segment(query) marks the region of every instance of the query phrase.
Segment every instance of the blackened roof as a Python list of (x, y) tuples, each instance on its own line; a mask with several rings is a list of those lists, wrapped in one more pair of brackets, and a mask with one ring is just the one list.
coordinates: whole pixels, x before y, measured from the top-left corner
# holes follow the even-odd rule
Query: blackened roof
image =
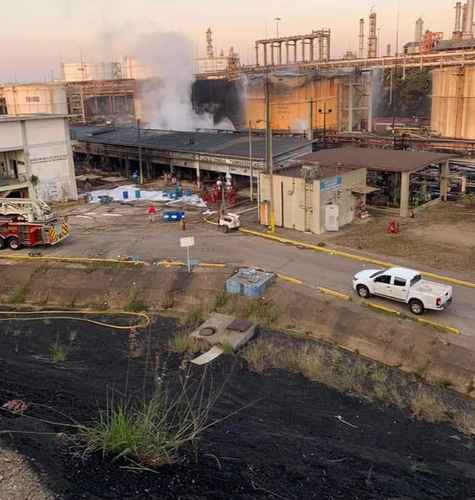
[[(188, 132), (141, 129), (140, 134), (140, 144), (144, 148), (178, 152), (200, 153), (233, 157), (249, 157), (249, 138), (247, 133), (229, 132)], [(120, 128), (94, 127), (77, 127), (72, 129), (72, 135), (73, 139), (83, 142), (121, 146), (138, 147), (139, 141), (138, 129), (134, 127)], [(273, 136), (273, 155), (275, 156), (309, 144), (303, 136)], [(253, 135), (252, 142), (253, 158), (260, 159), (265, 159), (265, 137), (262, 133)]]

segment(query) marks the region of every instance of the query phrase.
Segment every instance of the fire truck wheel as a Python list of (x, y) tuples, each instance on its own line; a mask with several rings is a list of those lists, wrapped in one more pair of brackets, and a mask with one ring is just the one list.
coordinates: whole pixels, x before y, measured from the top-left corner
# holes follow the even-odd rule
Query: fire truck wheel
[(9, 237), (7, 244), (9, 248), (13, 250), (17, 250), (20, 248), (20, 244), (18, 238), (14, 237), (10, 238)]

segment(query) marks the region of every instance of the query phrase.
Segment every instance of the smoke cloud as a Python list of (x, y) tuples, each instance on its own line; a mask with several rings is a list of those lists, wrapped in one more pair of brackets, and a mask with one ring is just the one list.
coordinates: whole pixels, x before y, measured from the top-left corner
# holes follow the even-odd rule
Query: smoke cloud
[(235, 129), (229, 120), (215, 125), (213, 117), (210, 113), (197, 114), (193, 109), (191, 97), (193, 81), (193, 47), (191, 42), (182, 34), (172, 32), (170, 33), (154, 33), (141, 36), (134, 52), (139, 65), (150, 68), (154, 78), (148, 81), (144, 81), (141, 86), (141, 100), (139, 112), (144, 123), (153, 128), (186, 131), (190, 131), (200, 128), (218, 128)]

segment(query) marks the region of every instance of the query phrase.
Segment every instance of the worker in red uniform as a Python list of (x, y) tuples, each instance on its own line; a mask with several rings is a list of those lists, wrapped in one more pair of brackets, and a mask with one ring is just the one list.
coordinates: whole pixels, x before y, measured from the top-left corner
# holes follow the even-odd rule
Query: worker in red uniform
[(149, 219), (150, 222), (154, 222), (157, 212), (155, 205), (152, 202), (149, 206), (147, 211)]

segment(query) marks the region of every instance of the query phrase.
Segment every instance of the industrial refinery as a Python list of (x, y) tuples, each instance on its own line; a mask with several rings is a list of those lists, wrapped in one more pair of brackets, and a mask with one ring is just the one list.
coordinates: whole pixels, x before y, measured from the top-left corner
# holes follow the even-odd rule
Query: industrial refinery
[(475, 499), (475, 0), (256, 2), (175, 1), (23, 0), (2, 5), (0, 89), (0, 500), (290, 500)]

